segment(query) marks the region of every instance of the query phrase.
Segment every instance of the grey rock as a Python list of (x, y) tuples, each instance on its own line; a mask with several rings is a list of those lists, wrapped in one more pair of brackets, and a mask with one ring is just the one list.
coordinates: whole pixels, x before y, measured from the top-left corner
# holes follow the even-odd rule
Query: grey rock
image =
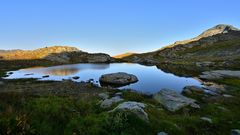
[(169, 134), (164, 132), (160, 132), (156, 135), (167, 135)]
[(200, 106), (195, 103), (196, 101), (194, 99), (188, 98), (180, 94), (179, 94), (172, 90), (168, 89), (163, 89), (161, 90), (157, 93), (153, 95), (153, 98), (160, 103), (168, 110), (173, 112), (178, 110), (184, 107), (189, 106), (193, 107), (194, 108), (200, 108)]
[(112, 106), (114, 104), (122, 101), (124, 100), (120, 97), (118, 96), (116, 96), (109, 99), (105, 99), (101, 104), (100, 107), (103, 108), (108, 108)]
[(0, 80), (0, 85), (4, 85), (5, 84), (1, 81)]
[(221, 93), (225, 91), (226, 90), (224, 85), (220, 85), (213, 83), (211, 84), (207, 85), (209, 86), (204, 86), (204, 88), (210, 91), (217, 93)]
[(232, 129), (231, 131), (231, 135), (240, 135), (240, 130), (238, 129)]
[(207, 122), (212, 123), (214, 123), (211, 121), (213, 120), (207, 117), (201, 117), (200, 119)]
[(223, 94), (222, 96), (226, 98), (232, 98), (234, 96), (227, 94)]
[(215, 65), (215, 62), (212, 62), (207, 61), (203, 62), (196, 62), (196, 66), (201, 67), (211, 67)]
[(104, 99), (104, 100), (109, 98), (109, 94), (107, 92), (105, 93), (101, 93), (97, 95), (102, 99)]
[(113, 112), (118, 110), (123, 111), (129, 111), (135, 114), (141, 119), (145, 121), (148, 121), (149, 120), (148, 115), (144, 110), (144, 108), (147, 106), (143, 103), (131, 101), (127, 101), (129, 102), (124, 102), (120, 104), (114, 109), (111, 111), (109, 112)]
[(191, 95), (193, 93), (204, 93), (204, 89), (198, 86), (186, 86), (185, 88), (184, 86), (182, 93), (187, 95)]
[(114, 94), (117, 96), (122, 96), (122, 92), (118, 92)]
[(100, 80), (101, 83), (104, 83), (116, 85), (126, 85), (132, 83), (134, 83), (138, 81), (138, 79), (135, 75), (129, 74), (122, 72), (117, 72), (119, 73), (114, 73), (102, 75), (99, 80)]
[(207, 71), (202, 73), (202, 75), (198, 76), (202, 79), (213, 80), (225, 78), (232, 77), (236, 78), (240, 78), (240, 71), (223, 70), (214, 70), (212, 71)]

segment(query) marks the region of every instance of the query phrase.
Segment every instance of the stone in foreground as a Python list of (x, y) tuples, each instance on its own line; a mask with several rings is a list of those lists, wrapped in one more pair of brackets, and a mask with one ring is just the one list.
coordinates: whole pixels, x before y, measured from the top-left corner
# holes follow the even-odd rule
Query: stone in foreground
[(144, 110), (144, 108), (147, 106), (143, 103), (131, 101), (127, 101), (129, 102), (126, 102), (119, 104), (116, 108), (109, 112), (113, 112), (118, 110), (123, 111), (129, 111), (135, 114), (141, 119), (145, 121), (146, 121), (150, 120), (148, 119), (148, 115)]
[(123, 100), (120, 96), (116, 96), (109, 99), (106, 99), (102, 102), (100, 106), (102, 107), (100, 108), (108, 108), (112, 106), (113, 104), (123, 101)]
[(122, 86), (137, 82), (138, 80), (138, 79), (135, 75), (129, 74), (122, 72), (117, 72), (119, 73), (114, 73), (102, 75), (99, 80), (100, 80), (100, 83), (104, 85), (105, 84), (113, 85), (114, 87), (114, 85), (117, 86)]
[(105, 92), (106, 93), (102, 93), (98, 94), (99, 97), (104, 100), (109, 98), (109, 93)]
[(188, 106), (190, 106), (194, 108), (200, 108), (200, 106), (196, 104), (194, 99), (188, 98), (182, 95), (177, 93), (173, 90), (167, 89), (163, 89), (161, 90), (157, 93), (153, 95), (153, 98), (160, 103), (168, 110), (174, 112), (181, 109), (182, 108)]
[(168, 135), (168, 134), (164, 132), (160, 132), (156, 135)]

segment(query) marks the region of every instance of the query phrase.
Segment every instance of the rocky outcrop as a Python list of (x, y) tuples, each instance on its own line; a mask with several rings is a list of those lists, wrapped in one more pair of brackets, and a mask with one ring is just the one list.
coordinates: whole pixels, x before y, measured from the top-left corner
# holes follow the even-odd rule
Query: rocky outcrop
[(81, 51), (74, 47), (62, 46), (54, 46), (52, 47), (47, 47), (34, 50), (26, 50), (28, 51), (22, 50), (8, 51), (0, 53), (0, 58), (4, 60), (28, 60), (43, 59), (54, 62), (63, 63), (108, 63), (113, 62), (116, 60), (108, 55), (103, 53), (89, 53)]
[(22, 60), (26, 59), (30, 60), (35, 59), (43, 59), (48, 56), (54, 54), (64, 53), (71, 52), (76, 52), (81, 51), (74, 47), (62, 46), (54, 46), (52, 47), (47, 47), (34, 50), (22, 50), (10, 51), (6, 53), (0, 53), (0, 57), (1, 56), (6, 60), (15, 60), (19, 59)]
[(111, 111), (111, 112), (116, 111), (129, 111), (135, 114), (141, 119), (145, 121), (148, 121), (149, 120), (148, 115), (144, 110), (144, 109), (146, 106), (145, 104), (137, 102), (131, 101), (127, 101), (129, 102), (126, 102), (119, 104), (116, 108)]
[(203, 74), (199, 76), (201, 79), (212, 80), (227, 78), (240, 78), (240, 71), (223, 70), (214, 70), (212, 71), (206, 71), (202, 73)]
[(138, 80), (138, 79), (135, 75), (129, 74), (122, 72), (117, 72), (119, 73), (114, 73), (102, 75), (99, 80), (100, 80), (100, 83), (104, 85), (105, 84), (120, 86), (122, 86), (137, 82)]
[(174, 112), (181, 109), (182, 108), (188, 106), (190, 106), (194, 108), (200, 108), (200, 106), (195, 103), (196, 101), (194, 99), (188, 98), (180, 94), (179, 94), (172, 90), (168, 89), (163, 89), (161, 90), (157, 93), (153, 95), (153, 98), (160, 103), (168, 110)]
[(109, 99), (105, 99), (101, 104), (100, 107), (103, 108), (108, 108), (112, 106), (112, 105), (122, 101), (124, 100), (119, 96), (116, 96)]

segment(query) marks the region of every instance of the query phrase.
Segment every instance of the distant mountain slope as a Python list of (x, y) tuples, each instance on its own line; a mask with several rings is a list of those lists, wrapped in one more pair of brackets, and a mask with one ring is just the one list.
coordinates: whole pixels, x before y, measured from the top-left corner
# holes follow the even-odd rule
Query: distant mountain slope
[(197, 62), (208, 61), (233, 61), (240, 58), (240, 30), (230, 25), (223, 25), (221, 24), (207, 30), (198, 36), (190, 40), (178, 41), (171, 45), (165, 47), (156, 51), (143, 54), (133, 55), (128, 57), (124, 57), (123, 60), (128, 61), (142, 63), (150, 63), (155, 64), (163, 62), (168, 62), (183, 61)]
[(126, 57), (136, 54), (137, 53), (128, 52), (127, 53), (121, 54), (120, 54), (112, 57), (115, 58), (120, 59)]
[(0, 54), (0, 59), (5, 60), (26, 60), (41, 59), (45, 59), (51, 61), (65, 63), (76, 63), (80, 62), (93, 63), (106, 63), (114, 61), (114, 59), (109, 56), (109, 55), (101, 53), (89, 54), (91, 53), (84, 52), (74, 47), (64, 46), (55, 46), (51, 47), (47, 47), (34, 50), (23, 50), (5, 51), (1, 51)]

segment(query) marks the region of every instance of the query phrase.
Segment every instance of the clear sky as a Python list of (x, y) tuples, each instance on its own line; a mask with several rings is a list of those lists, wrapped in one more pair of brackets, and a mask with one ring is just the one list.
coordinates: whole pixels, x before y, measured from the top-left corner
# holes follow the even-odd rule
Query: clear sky
[(178, 40), (188, 39), (198, 35), (204, 30), (218, 24), (230, 24), (240, 28), (240, 0), (0, 0), (0, 49), (35, 49), (41, 47), (57, 45), (65, 45), (74, 46), (82, 50), (90, 52), (103, 52), (114, 55), (126, 52), (143, 52), (152, 51), (160, 48), (165, 45), (172, 43)]

